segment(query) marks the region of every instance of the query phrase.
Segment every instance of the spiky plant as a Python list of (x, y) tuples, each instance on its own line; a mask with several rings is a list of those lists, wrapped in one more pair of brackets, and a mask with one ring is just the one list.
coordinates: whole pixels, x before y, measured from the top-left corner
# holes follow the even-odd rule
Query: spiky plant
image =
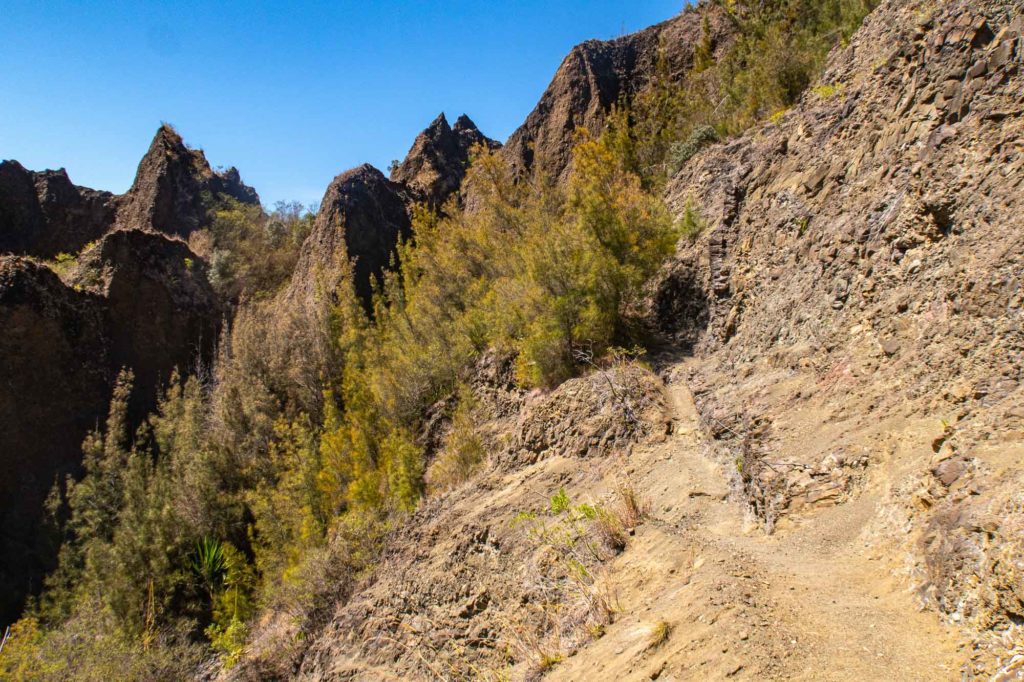
[(192, 569), (198, 576), (212, 599), (215, 592), (223, 586), (228, 568), (223, 544), (218, 539), (205, 537), (197, 543), (191, 559)]

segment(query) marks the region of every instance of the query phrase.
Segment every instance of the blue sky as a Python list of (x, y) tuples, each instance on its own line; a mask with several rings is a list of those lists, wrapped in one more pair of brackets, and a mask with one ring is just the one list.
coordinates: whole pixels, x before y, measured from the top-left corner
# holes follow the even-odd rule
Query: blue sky
[(488, 136), (504, 141), (531, 110), (569, 47), (588, 38), (611, 38), (668, 18), (682, 9), (683, 0), (370, 1), (241, 3), (233, 2), (71, 2), (5, 0), (0, 35), (0, 158), (14, 158), (30, 169), (65, 167), (75, 183), (121, 193), (129, 187), (139, 160), (161, 121), (173, 123), (189, 144), (203, 148), (213, 166), (238, 166), (244, 180), (257, 188), (266, 205), (278, 200), (318, 201), (333, 175), (365, 161), (384, 169), (390, 160), (404, 157), (415, 135), (443, 110), (453, 120), (465, 111)]

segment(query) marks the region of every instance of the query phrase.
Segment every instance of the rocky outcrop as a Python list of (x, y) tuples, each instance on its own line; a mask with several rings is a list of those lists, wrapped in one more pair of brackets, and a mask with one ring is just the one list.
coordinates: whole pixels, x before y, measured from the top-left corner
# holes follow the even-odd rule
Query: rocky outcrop
[(286, 298), (293, 299), (297, 295), (308, 300), (319, 291), (332, 291), (345, 269), (343, 263), (346, 258), (352, 261), (356, 292), (368, 309), (374, 288), (382, 283), (384, 272), (396, 261), (398, 244), (412, 235), (410, 215), (414, 204), (422, 203), (437, 209), (459, 191), (469, 163), (470, 151), (477, 145), (498, 150), (500, 144), (484, 136), (467, 116), (463, 115), (450, 127), (443, 112), (416, 139), (405, 160), (393, 172), (390, 180), (370, 164), (365, 164), (336, 176), (324, 195), (312, 232), (305, 242)]
[(161, 126), (141, 163), (133, 188), (121, 197), (73, 185), (64, 170), (33, 172), (12, 161), (0, 163), (0, 251), (50, 259), (63, 252), (76, 258), (61, 261), (63, 282), (50, 269), (21, 258), (5, 257), (0, 266), (0, 362), (3, 366), (0, 405), (0, 560), (5, 572), (0, 578), (0, 619), (6, 621), (16, 613), (25, 595), (37, 591), (54, 552), (40, 526), (45, 496), (55, 481), (78, 472), (83, 437), (103, 420), (116, 374), (123, 366), (134, 370), (135, 383), (129, 406), (130, 416), (136, 423), (155, 407), (157, 393), (176, 367), (188, 372), (211, 358), (224, 312), (209, 283), (205, 263), (180, 239), (209, 224), (210, 211), (228, 199), (258, 205), (259, 198), (233, 168), (221, 173), (212, 172), (202, 152), (189, 149), (169, 126)]
[(668, 80), (679, 80), (693, 65), (695, 49), (704, 38), (705, 26), (710, 32), (708, 38), (714, 51), (727, 43), (733, 30), (729, 16), (717, 3), (707, 3), (686, 10), (679, 16), (636, 33), (608, 41), (591, 40), (574, 47), (558, 68), (553, 79), (524, 123), (508, 139), (502, 152), (518, 175), (537, 173), (556, 179), (565, 177), (577, 128), (583, 127), (595, 134), (600, 132), (608, 112), (612, 106), (644, 89), (659, 72)]
[(140, 418), (153, 407), (157, 390), (166, 383), (174, 367), (188, 373), (210, 359), (218, 337), (222, 308), (209, 283), (206, 263), (189, 249), (184, 242), (141, 230), (117, 230), (106, 236), (97, 247), (84, 254), (71, 278), (73, 285), (97, 293), (102, 299), (111, 368), (130, 367), (134, 373), (133, 413)]
[(118, 226), (126, 228), (144, 228), (186, 238), (193, 232), (209, 224), (211, 210), (217, 202), (229, 198), (246, 204), (259, 204), (259, 199), (254, 189), (243, 184), (237, 170), (232, 168), (222, 173), (213, 172), (202, 150), (190, 149), (174, 129), (165, 123), (157, 132), (148, 150), (139, 165), (134, 183), (127, 193), (121, 197), (117, 218)]
[(111, 232), (81, 256), (68, 285), (46, 267), (13, 255), (0, 259), (0, 463), (0, 564), (5, 572), (0, 593), (0, 619), (6, 621), (17, 612), (25, 595), (39, 590), (42, 575), (52, 566), (54, 548), (42, 527), (44, 499), (53, 484), (79, 472), (82, 442), (87, 432), (101, 424), (106, 413), (114, 379), (122, 366), (134, 370), (135, 384), (129, 412), (135, 423), (154, 408), (158, 389), (165, 385), (175, 367), (187, 372), (211, 358), (222, 312), (206, 278), (205, 264), (183, 242), (141, 229)]
[(88, 243), (101, 237), (113, 224), (116, 208), (116, 198), (113, 194), (73, 185), (64, 169), (35, 172), (27, 170), (15, 161), (0, 162), (0, 252), (30, 255), (47, 258), (62, 252), (72, 254), (78, 252)]
[[(534, 632), (538, 605), (555, 595), (541, 585), (570, 584), (548, 547), (534, 541), (533, 510), (564, 490), (595, 477), (590, 465), (658, 439), (666, 430), (666, 402), (662, 384), (650, 370), (637, 366), (625, 366), (571, 380), (547, 395), (508, 395), (494, 363), (479, 364), (472, 386), (484, 416), (480, 430), (493, 461), (473, 482), (421, 504), (406, 523), (398, 524), (371, 580), (355, 584), (348, 575), (336, 579), (357, 589), (341, 590), (347, 600), (320, 605), (329, 621), (323, 630), (300, 644), (297, 620), (281, 613), (276, 620), (265, 619), (241, 663), (224, 677), (237, 680), (296, 676), (303, 679), (424, 679), (441, 665), (456, 679), (477, 679), (496, 669), (507, 673), (515, 661), (528, 658), (510, 642), (516, 633)], [(566, 605), (566, 622), (578, 622), (578, 604)], [(615, 554), (595, 540), (592, 549), (603, 556)], [(532, 679), (518, 674), (529, 666), (515, 668), (512, 679)]]
[(190, 149), (170, 126), (164, 124), (157, 132), (148, 151), (140, 163), (134, 185), (125, 195), (116, 195), (72, 184), (64, 170), (28, 171), (15, 161), (0, 162), (0, 252), (51, 258), (60, 253), (74, 254), (115, 227), (148, 229), (186, 238), (194, 231), (210, 224), (210, 211), (227, 199), (258, 206), (260, 200), (254, 189), (244, 184), (235, 168), (215, 173), (210, 167), (202, 151)]
[(398, 242), (411, 236), (411, 225), (408, 211), (411, 201), (403, 186), (389, 180), (378, 170), (368, 163), (336, 176), (325, 193), (312, 231), (303, 246), (289, 292), (289, 296), (311, 297), (319, 291), (332, 291), (344, 269), (343, 264), (346, 258), (354, 261), (354, 276), (356, 292), (368, 306), (375, 285), (381, 282), (385, 271), (395, 257)]
[(109, 398), (110, 360), (102, 302), (98, 296), (66, 287), (50, 269), (19, 257), (0, 257), (0, 456), (0, 586), (0, 619), (7, 623), (18, 611), (25, 593), (40, 589), (40, 578), (53, 560), (53, 549), (40, 529), (44, 499), (54, 482), (78, 471), (82, 438), (105, 412)]
[(417, 200), (438, 208), (459, 190), (470, 160), (470, 153), (474, 146), (480, 145), (491, 150), (499, 149), (501, 144), (484, 136), (466, 114), (459, 117), (453, 127), (449, 125), (443, 112), (417, 137), (405, 159), (391, 174), (391, 180), (406, 185)]
[[(917, 3), (892, 0), (881, 5), (845, 49), (836, 50), (821, 83), (779, 120), (696, 155), (670, 184), (668, 197), (679, 213), (695, 205), (710, 228), (694, 244), (684, 243), (663, 281), (658, 308), (679, 313), (658, 320), (666, 334), (694, 344), (703, 364), (693, 377), (706, 425), (742, 472), (742, 489), (767, 528), (866, 496), (879, 496), (879, 512), (865, 534), (880, 556), (908, 557), (897, 569), (918, 588), (920, 600), (966, 628), (976, 643), (970, 676), (995, 673), (1009, 641), (1020, 641), (1024, 608), (1019, 589), (1024, 547), (1019, 459), (1024, 410), (1024, 300), (1020, 281), (1024, 266), (1024, 159), (1019, 148), (1024, 130), (1021, 3), (948, 1), (923, 12)], [(665, 307), (675, 290), (698, 302)]]

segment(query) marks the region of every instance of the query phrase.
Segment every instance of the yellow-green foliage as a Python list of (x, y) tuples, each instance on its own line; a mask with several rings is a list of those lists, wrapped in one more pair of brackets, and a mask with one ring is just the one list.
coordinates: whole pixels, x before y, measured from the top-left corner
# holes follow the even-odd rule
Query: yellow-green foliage
[(254, 476), (259, 482), (247, 495), (247, 501), (255, 521), (251, 541), (255, 551), (256, 565), (268, 587), (286, 579), (299, 563), (305, 551), (323, 542), (325, 522), (322, 503), (316, 481), (320, 468), (319, 454), (309, 426), (304, 419), (288, 420), (281, 418), (274, 424), (274, 436), (269, 445), (268, 456), (261, 472)]
[[(639, 177), (627, 169), (606, 139), (583, 138), (574, 154), (571, 178), (566, 186), (516, 183), (501, 157), (481, 150), (468, 173), (467, 190), (477, 204), (473, 212), (447, 206), (443, 219), (422, 209), (416, 216), (416, 241), (400, 246), (402, 273), (389, 275), (370, 317), (355, 295), (349, 267), (336, 290), (322, 293), (329, 314), (279, 318), (266, 315), (260, 303), (247, 307), (223, 342), (212, 386), (173, 377), (157, 412), (131, 437), (127, 413), (131, 376), (119, 381), (106, 428), (91, 435), (83, 446), (85, 478), (68, 486), (60, 563), (38, 607), (40, 636), (18, 636), (43, 651), (61, 651), (92, 614), (103, 613), (111, 650), (166, 652), (189, 644), (174, 633), (205, 634), (209, 646), (230, 666), (244, 648), (257, 603), (287, 608), (305, 628), (321, 622), (330, 603), (345, 596), (374, 561), (390, 522), (415, 508), (424, 492), (424, 455), (418, 437), (424, 412), (436, 399), (459, 392), (452, 428), (433, 470), (440, 488), (464, 480), (485, 459), (471, 390), (460, 387), (482, 351), (492, 348), (517, 357), (518, 380), (525, 386), (550, 386), (582, 370), (572, 351), (584, 346), (599, 354), (632, 337), (629, 313), (650, 275), (673, 249), (678, 234), (663, 203), (642, 188)], [(249, 224), (244, 209), (227, 207), (217, 217), (218, 245)], [(264, 288), (257, 280), (232, 275), (232, 286)], [(67, 659), (57, 674), (72, 678)]]
[[(327, 404), (320, 448), (322, 467), (318, 482), (331, 512), (411, 509), (423, 490), (422, 454), (412, 435), (425, 408), (453, 391), (480, 352), (491, 347), (516, 355), (518, 380), (525, 386), (552, 386), (580, 371), (572, 351), (584, 344), (601, 353), (630, 331), (623, 312), (638, 299), (642, 286), (673, 248), (677, 234), (663, 202), (643, 190), (638, 177), (625, 169), (606, 141), (583, 138), (574, 152), (572, 175), (567, 187), (517, 184), (502, 157), (480, 149), (466, 178), (467, 193), (477, 201), (472, 212), (449, 206), (444, 219), (421, 209), (415, 216), (415, 240), (400, 247), (401, 275), (389, 276), (371, 321), (364, 317), (349, 286), (338, 292), (334, 315), (342, 369)], [(452, 433), (433, 470), (441, 489), (463, 480), (483, 457), (482, 446), (473, 435), (470, 399), (464, 389)]]
[(706, 222), (698, 209), (692, 200), (688, 199), (685, 206), (684, 212), (679, 221), (679, 229), (681, 236), (691, 241), (695, 240), (700, 233), (706, 229)]
[(671, 634), (672, 628), (670, 624), (665, 620), (661, 620), (654, 624), (649, 634), (648, 643), (648, 648), (657, 648), (667, 641)]
[(431, 492), (442, 492), (452, 488), (467, 480), (485, 457), (484, 445), (475, 427), (477, 402), (471, 390), (463, 384), (458, 391), (458, 403), (451, 418), (451, 427), (445, 439), (443, 449), (431, 464), (427, 474), (427, 479)]
[(210, 262), (209, 276), (214, 287), (223, 295), (234, 298), (244, 294), (257, 297), (267, 296), (277, 290), (290, 276), (298, 257), (299, 248), (312, 228), (313, 213), (296, 203), (278, 202), (273, 211), (266, 215), (260, 206), (248, 205), (223, 197), (210, 212), (210, 227), (190, 237), (190, 246)]
[[(451, 389), (455, 372), (479, 351), (491, 345), (517, 353), (519, 380), (526, 385), (553, 385), (574, 373), (573, 345), (590, 342), (601, 351), (626, 330), (620, 313), (638, 296), (641, 286), (672, 249), (676, 237), (664, 205), (641, 189), (638, 176), (628, 173), (606, 141), (583, 138), (574, 154), (572, 175), (566, 190), (540, 185), (515, 185), (501, 157), (482, 151), (466, 179), (469, 192), (479, 200), (478, 210), (424, 225), (417, 232), (417, 243), (406, 250), (402, 297), (388, 312), (389, 320), (402, 316), (385, 334), (404, 341), (426, 341), (425, 352), (439, 351), (441, 362), (426, 363), (437, 370), (413, 384), (424, 394), (405, 397), (396, 407), (418, 409), (436, 385)], [(391, 348), (383, 348), (385, 362), (392, 360)]]
[(735, 39), (712, 59), (708, 23), (704, 24), (704, 35), (695, 50), (693, 70), (682, 80), (671, 78), (664, 60), (660, 61), (651, 87), (623, 106), (608, 121), (620, 153), (651, 186), (659, 184), (699, 149), (694, 133), (703, 128), (713, 128), (721, 138), (735, 135), (793, 104), (821, 72), (829, 51), (851, 35), (879, 0), (716, 0), (727, 10), (735, 25)]
[(38, 618), (27, 616), (11, 626), (10, 635), (0, 654), (0, 679), (15, 682), (62, 680), (178, 680), (191, 678), (203, 655), (202, 648), (189, 641), (184, 633), (164, 629), (154, 633), (148, 640), (127, 636), (120, 630), (117, 619), (99, 603), (90, 600), (58, 629), (47, 628)]
[(77, 263), (77, 256), (66, 252), (60, 252), (55, 255), (53, 259), (47, 262), (48, 267), (55, 272), (58, 276), (62, 276), (68, 273)]
[(843, 84), (820, 84), (812, 89), (816, 95), (823, 99), (829, 99), (837, 95), (841, 94), (844, 90)]
[(256, 585), (253, 567), (248, 564), (246, 557), (229, 543), (223, 543), (224, 562), (224, 571), (218, 588), (211, 593), (212, 621), (205, 632), (213, 648), (221, 652), (224, 664), (229, 667), (237, 661), (243, 649), (248, 633), (248, 622), (256, 610), (252, 597)]

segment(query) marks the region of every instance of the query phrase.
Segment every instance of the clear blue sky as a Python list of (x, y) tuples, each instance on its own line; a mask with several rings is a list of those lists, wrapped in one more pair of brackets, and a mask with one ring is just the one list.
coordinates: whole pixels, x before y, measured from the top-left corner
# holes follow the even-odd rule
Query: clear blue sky
[(31, 169), (66, 167), (74, 183), (121, 193), (130, 186), (138, 162), (161, 121), (172, 123), (190, 145), (203, 148), (213, 166), (238, 166), (244, 180), (257, 188), (266, 205), (282, 199), (318, 202), (333, 175), (365, 161), (384, 169), (391, 159), (404, 157), (415, 135), (443, 110), (451, 121), (465, 111), (488, 136), (504, 141), (532, 108), (570, 46), (589, 38), (611, 38), (668, 18), (682, 9), (684, 0), (437, 0), (305, 2), (165, 2), (4, 0), (0, 28), (0, 158), (15, 158)]

